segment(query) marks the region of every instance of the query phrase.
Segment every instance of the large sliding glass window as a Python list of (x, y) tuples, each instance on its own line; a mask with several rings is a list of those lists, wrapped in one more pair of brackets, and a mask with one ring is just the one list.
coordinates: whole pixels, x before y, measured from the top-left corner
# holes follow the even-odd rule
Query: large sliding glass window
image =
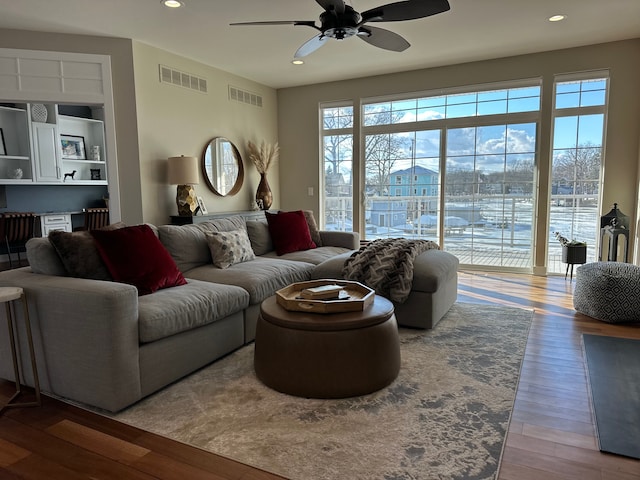
[(587, 78), (560, 78), (555, 82), (552, 166), (550, 184), (551, 195), (548, 252), (548, 273), (566, 273), (566, 266), (561, 263), (561, 246), (555, 238), (555, 231), (567, 238), (587, 243), (587, 262), (596, 260), (599, 226), (601, 173), (603, 162), (603, 143), (606, 120), (606, 112), (608, 93), (608, 80), (606, 72), (600, 72)]
[(447, 130), (447, 153), (445, 169), (446, 174), (444, 198), (445, 210), (444, 225), (447, 250), (453, 251), (468, 264), (498, 267), (528, 268), (532, 265), (534, 187), (536, 148), (536, 122), (525, 123), (501, 124), (474, 127), (452, 128)]
[(361, 132), (364, 148), (362, 164), (364, 171), (364, 238), (404, 237), (433, 239), (458, 256), (463, 264), (523, 268), (531, 267), (533, 202), (535, 170), (537, 125), (540, 106), (540, 88), (536, 79), (525, 86), (510, 86), (488, 90), (369, 102), (363, 103)]

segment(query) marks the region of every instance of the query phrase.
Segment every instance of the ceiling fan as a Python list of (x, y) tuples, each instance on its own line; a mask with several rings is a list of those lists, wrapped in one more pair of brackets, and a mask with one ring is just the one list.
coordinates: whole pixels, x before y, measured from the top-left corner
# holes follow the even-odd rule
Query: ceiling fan
[(400, 52), (406, 50), (410, 45), (408, 41), (401, 36), (391, 31), (373, 26), (365, 25), (370, 22), (387, 22), (413, 20), (449, 11), (450, 6), (447, 0), (406, 0), (384, 5), (359, 13), (350, 6), (345, 4), (343, 0), (315, 0), (325, 10), (319, 17), (321, 26), (317, 26), (315, 21), (271, 21), (230, 23), (234, 26), (261, 25), (280, 25), (309, 26), (321, 32), (303, 44), (295, 53), (294, 57), (299, 58), (309, 55), (325, 44), (330, 37), (339, 40), (355, 36), (374, 46), (387, 50)]

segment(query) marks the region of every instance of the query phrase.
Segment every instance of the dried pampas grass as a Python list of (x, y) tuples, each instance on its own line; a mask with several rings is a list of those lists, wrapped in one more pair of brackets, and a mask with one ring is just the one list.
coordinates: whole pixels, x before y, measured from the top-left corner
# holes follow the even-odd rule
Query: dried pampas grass
[(248, 143), (249, 158), (251, 159), (259, 173), (263, 174), (267, 172), (271, 164), (277, 160), (279, 153), (279, 147), (277, 142), (273, 145), (262, 142), (259, 148), (250, 140)]

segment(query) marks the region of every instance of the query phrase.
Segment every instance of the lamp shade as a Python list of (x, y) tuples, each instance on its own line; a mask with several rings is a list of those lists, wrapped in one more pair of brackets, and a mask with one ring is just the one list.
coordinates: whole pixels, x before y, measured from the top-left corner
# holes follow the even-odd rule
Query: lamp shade
[(195, 185), (199, 183), (198, 160), (196, 157), (180, 156), (178, 157), (170, 157), (168, 160), (168, 183), (176, 185)]

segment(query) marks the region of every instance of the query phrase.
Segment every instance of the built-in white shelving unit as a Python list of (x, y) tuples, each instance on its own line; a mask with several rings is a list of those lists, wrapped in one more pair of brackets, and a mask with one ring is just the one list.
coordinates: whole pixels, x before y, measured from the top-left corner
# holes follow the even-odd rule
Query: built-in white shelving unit
[[(101, 119), (92, 117), (101, 115), (103, 109), (86, 107), (84, 111), (90, 112), (90, 116), (76, 116), (59, 113), (64, 106), (56, 104), (46, 104), (46, 117), (31, 118), (33, 103), (0, 106), (0, 184), (32, 184), (107, 185), (107, 153), (105, 149), (105, 133), (104, 124)], [(39, 111), (42, 111), (42, 104), (38, 104)]]

